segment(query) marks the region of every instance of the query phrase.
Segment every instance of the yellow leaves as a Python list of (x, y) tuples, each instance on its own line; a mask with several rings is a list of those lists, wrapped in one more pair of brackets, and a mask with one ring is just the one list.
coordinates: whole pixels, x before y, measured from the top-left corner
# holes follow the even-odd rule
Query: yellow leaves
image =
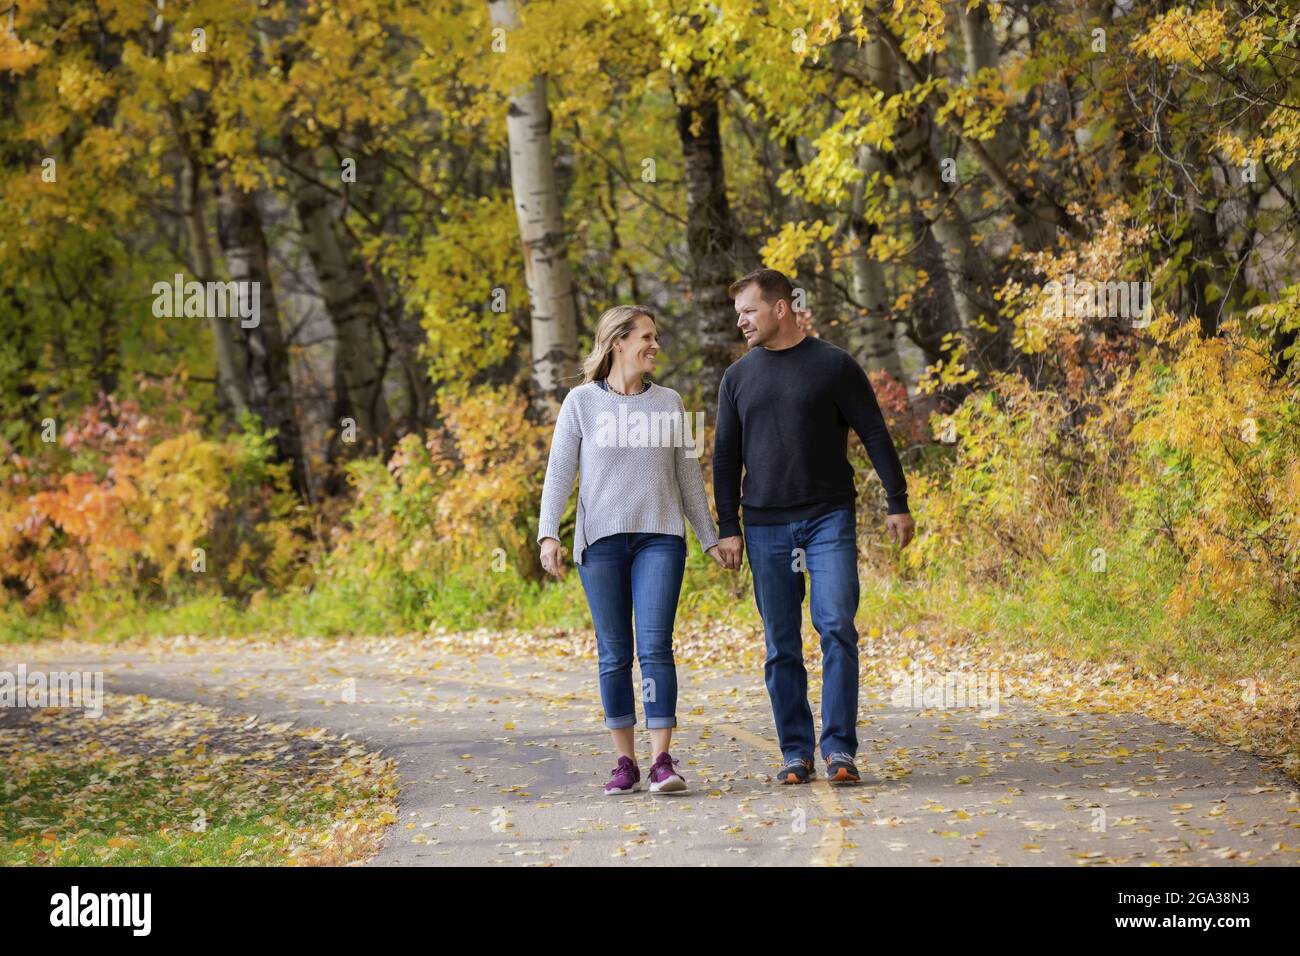
[[(1295, 420), (1295, 398), (1290, 384), (1272, 379), (1268, 354), (1231, 319), (1215, 338), (1202, 339), (1193, 323), (1154, 322), (1150, 334), (1168, 351), (1165, 361), (1154, 354), (1143, 362), (1130, 385), (1122, 393), (1124, 411), (1134, 419), (1130, 438), (1138, 446), (1127, 489), (1142, 515), (1158, 515), (1186, 560), (1182, 577), (1166, 604), (1171, 613), (1182, 616), (1204, 597), (1222, 606), (1236, 604), (1248, 591), (1261, 589), (1279, 599), (1295, 592), (1298, 574), (1289, 544), (1300, 532), (1300, 497), (1296, 493), (1294, 442), (1286, 423)], [(1277, 302), (1252, 314), (1284, 322), (1293, 305), (1287, 293)]]
[(945, 27), (946, 15), (940, 0), (893, 0), (890, 22), (896, 33), (901, 30), (901, 46), (908, 59), (917, 61), (927, 54), (942, 52), (947, 46)]
[(106, 75), (84, 64), (76, 62), (66, 62), (59, 70), (56, 83), (57, 93), (62, 104), (75, 113), (88, 113), (112, 93), (112, 87)]
[(21, 75), (44, 59), (46, 55), (45, 51), (35, 44), (14, 34), (10, 34), (6, 29), (0, 29), (0, 73), (7, 72)]
[[(73, 709), (47, 710), (20, 731), (0, 739), (0, 775), (25, 811), (14, 823), (16, 839), (0, 841), (0, 866), (60, 861), (76, 865), (184, 863), (339, 864), (363, 859), (375, 851), (383, 828), (395, 823), (396, 776), (394, 763), (320, 730), (273, 730), (252, 720), (232, 725), (227, 715), (213, 708), (146, 697), (107, 694), (102, 717), (87, 722)], [(313, 743), (300, 747), (298, 737)]]
[(421, 316), (421, 324), (427, 336), (427, 353), (433, 377), (462, 381), (475, 370), (492, 366), (507, 359), (518, 335), (513, 312), (527, 302), (515, 212), (509, 192), (498, 196), (473, 200), (454, 199), (448, 202), (440, 227), (429, 237), (420, 257), (415, 261), (409, 295), (412, 310)]
[[(256, 144), (256, 131), (250, 128), (230, 125), (222, 125), (213, 133), (213, 150), (220, 155), (230, 157), (237, 157), (252, 151)], [(238, 174), (235, 179), (242, 188), (248, 190), (256, 187), (257, 182), (255, 177), (250, 180), (246, 174)]]
[(1229, 162), (1239, 165), (1244, 164), (1248, 159), (1260, 156), (1263, 152), (1263, 139), (1257, 136), (1251, 140), (1249, 147), (1235, 131), (1228, 129), (1221, 129), (1215, 132), (1213, 142), (1213, 150), (1222, 153)]
[(944, 344), (950, 346), (947, 353), (947, 358), (927, 367), (925, 372), (917, 387), (921, 393), (926, 394), (954, 386), (974, 381), (979, 377), (975, 369), (967, 367), (964, 362), (968, 349), (968, 344), (953, 333), (946, 333)]
[(1229, 37), (1225, 10), (1212, 6), (1193, 12), (1185, 6), (1180, 6), (1154, 19), (1145, 32), (1133, 39), (1132, 48), (1135, 53), (1166, 63), (1200, 67), (1219, 59), (1220, 45)]
[(783, 272), (792, 277), (797, 277), (797, 262), (813, 245), (827, 241), (834, 232), (834, 226), (819, 220), (809, 223), (801, 221), (796, 223), (785, 223), (777, 235), (769, 239), (760, 250), (760, 254), (766, 266)]
[[(877, 233), (871, 237), (868, 247), (868, 253), (870, 257), (881, 262), (889, 262), (903, 260), (911, 245), (901, 236), (882, 233)], [(904, 297), (900, 296), (900, 303)]]
[(427, 583), (437, 579), (451, 566), (471, 566), (488, 570), (496, 548), (503, 550), (506, 566), (517, 566), (530, 544), (516, 530), (534, 508), (549, 446), (550, 427), (531, 422), (525, 414), (526, 398), (510, 387), (487, 387), (470, 392), (446, 390), (441, 395), (443, 429), (424, 442), (415, 434), (403, 438), (387, 467), (359, 463), (350, 470), (357, 490), (356, 505), (350, 517), (351, 528), (337, 543), (339, 559), (331, 565), (341, 576), (357, 572), (355, 554), (369, 554)]
[(1040, 252), (1027, 256), (1034, 270), (1044, 276), (1043, 283), (1027, 286), (1014, 279), (1006, 282), (996, 293), (1003, 315), (1011, 318), (1015, 329), (1013, 340), (1017, 348), (1033, 355), (1051, 350), (1069, 354), (1084, 328), (1102, 321), (1119, 321), (1137, 326), (1151, 318), (1149, 307), (1155, 278), (1136, 274), (1128, 258), (1143, 246), (1150, 233), (1149, 227), (1128, 226), (1129, 208), (1121, 202), (1105, 210), (1099, 228), (1086, 244), (1056, 252)]
[(143, 500), (149, 502), (140, 531), (145, 555), (161, 567), (164, 582), (181, 567), (190, 564), (193, 545), (206, 531), (215, 512), (228, 502), (227, 471), (233, 464), (232, 449), (203, 438), (195, 432), (188, 432), (160, 443), (146, 457), (138, 477), (138, 484)]
[(963, 136), (978, 141), (990, 139), (994, 136), (1004, 119), (1007, 102), (1004, 79), (998, 71), (991, 67), (985, 67), (966, 82), (951, 89), (944, 104), (936, 112), (937, 119), (943, 123), (953, 116), (961, 121)]

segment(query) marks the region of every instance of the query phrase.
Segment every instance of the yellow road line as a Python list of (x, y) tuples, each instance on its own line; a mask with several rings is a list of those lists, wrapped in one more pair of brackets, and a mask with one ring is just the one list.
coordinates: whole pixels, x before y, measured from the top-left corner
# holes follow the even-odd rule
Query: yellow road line
[[(810, 784), (813, 793), (823, 810), (831, 819), (824, 827), (822, 837), (818, 845), (819, 856), (813, 861), (828, 866), (837, 865), (843, 850), (843, 827), (840, 821), (845, 815), (845, 811), (829, 782), (818, 777)], [(719, 732), (726, 733), (762, 749), (780, 751), (777, 744), (734, 724), (724, 724), (713, 727)]]

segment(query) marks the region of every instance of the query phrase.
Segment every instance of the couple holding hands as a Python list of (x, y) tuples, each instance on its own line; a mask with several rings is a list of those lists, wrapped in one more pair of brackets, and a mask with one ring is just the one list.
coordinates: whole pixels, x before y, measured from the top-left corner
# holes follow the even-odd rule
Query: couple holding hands
[[(686, 417), (679, 393), (648, 380), (659, 348), (655, 317), (639, 306), (616, 306), (600, 316), (581, 384), (567, 394), (557, 419), (543, 489), (538, 537), (543, 568), (557, 578), (565, 572), (559, 527), (577, 472), (580, 476), (573, 555), (588, 602), (597, 639), (601, 700), (619, 759), (604, 792), (619, 795), (640, 789), (641, 775), (634, 749), (635, 714), (632, 666), (634, 644), (641, 671), (645, 720), (656, 756), (648, 774), (650, 792), (679, 792), (687, 785), (669, 752), (678, 696), (671, 635), (686, 561), (685, 517), (706, 552), (725, 568), (738, 571), (747, 548), (757, 606), (766, 634), (765, 679), (784, 763), (776, 778), (780, 784), (805, 784), (813, 775), (816, 743), (832, 783), (857, 783), (858, 638), (854, 621), (859, 602), (854, 471), (847, 457), (848, 428), (858, 433), (887, 494), (887, 532), (902, 547), (914, 533), (902, 467), (866, 374), (848, 352), (802, 331), (795, 318), (792, 283), (780, 272), (763, 268), (738, 280), (729, 289), (749, 351), (725, 371), (719, 389), (713, 462), (717, 529), (710, 514), (699, 463), (682, 442), (609, 441), (609, 416)], [(822, 733), (816, 742), (800, 639), (806, 570), (811, 581), (811, 620), (820, 637), (823, 657)]]

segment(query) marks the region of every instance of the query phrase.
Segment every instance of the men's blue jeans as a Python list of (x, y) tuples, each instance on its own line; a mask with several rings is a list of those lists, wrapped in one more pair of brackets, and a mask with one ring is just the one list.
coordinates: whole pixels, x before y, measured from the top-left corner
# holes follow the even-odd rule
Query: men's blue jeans
[(676, 727), (677, 680), (672, 647), (672, 633), (687, 553), (685, 539), (678, 535), (639, 532), (608, 535), (586, 546), (578, 568), (595, 627), (599, 666), (599, 680), (606, 728), (617, 729), (636, 725), (632, 675), (633, 621), (635, 617), (635, 640), (641, 675), (643, 705), (648, 729)]
[(811, 579), (811, 622), (821, 638), (823, 674), (821, 754), (824, 758), (837, 751), (857, 755), (856, 721), (858, 700), (858, 639), (854, 621), (859, 601), (855, 511), (845, 507), (811, 519), (776, 525), (744, 525), (744, 536), (754, 581), (756, 601), (766, 634), (765, 678), (784, 760), (812, 759), (814, 752), (814, 723), (807, 697), (807, 675), (802, 655), (801, 617), (805, 588), (804, 568)]

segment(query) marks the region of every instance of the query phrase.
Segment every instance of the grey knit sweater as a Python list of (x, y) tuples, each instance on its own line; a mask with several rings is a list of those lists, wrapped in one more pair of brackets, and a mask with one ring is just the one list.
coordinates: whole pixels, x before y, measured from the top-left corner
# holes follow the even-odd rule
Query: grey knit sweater
[(689, 520), (705, 552), (719, 541), (707, 501), (699, 460), (703, 437), (695, 416), (687, 417), (677, 391), (652, 383), (644, 393), (623, 396), (590, 381), (570, 391), (563, 402), (554, 431), (541, 501), (538, 542), (548, 537), (559, 539), (559, 527), (576, 475), (580, 472), (573, 560), (581, 565), (585, 547), (602, 537), (621, 532), (655, 532), (685, 537), (683, 514)]

